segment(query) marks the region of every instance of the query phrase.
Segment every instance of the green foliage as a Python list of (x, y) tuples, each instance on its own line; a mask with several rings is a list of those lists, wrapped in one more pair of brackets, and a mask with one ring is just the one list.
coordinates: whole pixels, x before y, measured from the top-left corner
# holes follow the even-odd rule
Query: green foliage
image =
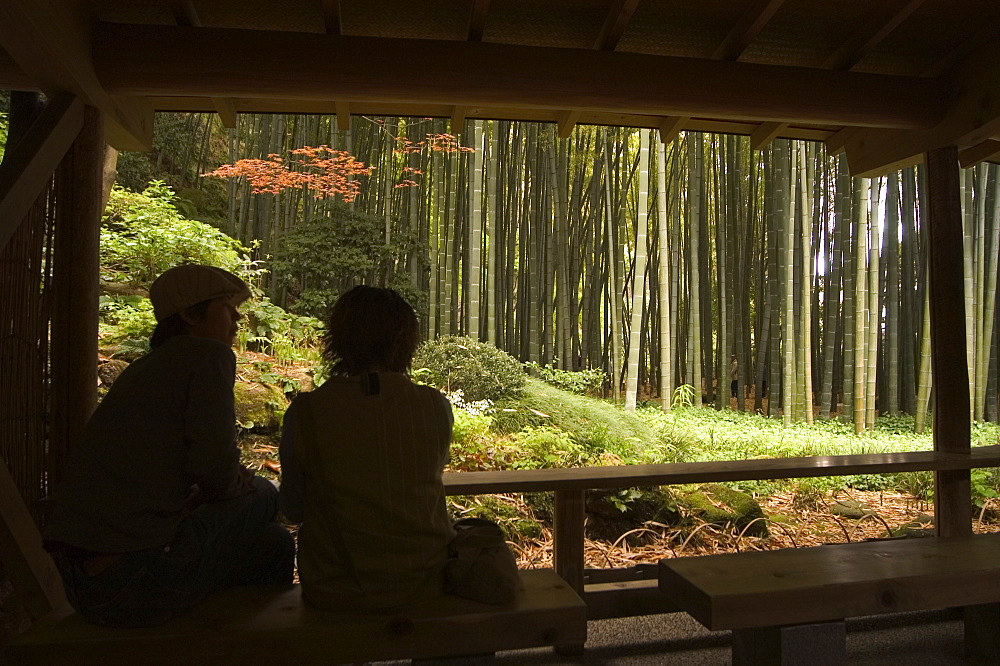
[(238, 343), (241, 349), (251, 349), (272, 355), (280, 363), (302, 360), (318, 363), (320, 359), (318, 350), (322, 323), (316, 318), (291, 314), (274, 304), (261, 293), (256, 293), (254, 297), (240, 309), (246, 318), (238, 332)]
[(473, 471), (503, 469), (508, 466), (503, 444), (490, 434), (491, 416), (484, 414), (473, 414), (457, 408), (454, 413), (453, 435), (450, 453), (450, 465), (453, 470)]
[(151, 302), (147, 298), (137, 295), (101, 295), (99, 302), (99, 333), (102, 344), (120, 344), (128, 340), (147, 340), (154, 330), (156, 323)]
[(547, 383), (557, 387), (577, 394), (595, 396), (600, 394), (607, 378), (606, 373), (599, 368), (595, 368), (579, 371), (570, 371), (554, 368), (549, 364), (542, 366), (534, 362), (529, 362), (524, 364), (529, 372), (537, 376)]
[(549, 426), (569, 434), (587, 453), (587, 458), (603, 464), (621, 462), (629, 463), (652, 462), (659, 457), (656, 432), (646, 424), (644, 418), (635, 413), (626, 412), (610, 403), (560, 389), (533, 378), (526, 378), (523, 396), (505, 400), (495, 406), (493, 429), (500, 434), (513, 434), (525, 429)]
[(418, 348), (412, 363), (414, 376), (422, 382), (438, 387), (448, 393), (461, 389), (464, 401), (471, 402), (486, 400), (494, 402), (518, 397), (522, 392), (526, 377), (520, 363), (510, 355), (490, 344), (481, 342), (473, 338), (456, 336), (443, 336), (433, 340), (427, 341)]
[(284, 236), (271, 264), (272, 275), (295, 296), (290, 310), (322, 318), (340, 294), (359, 283), (395, 288), (419, 311), (423, 308), (424, 296), (414, 286), (404, 260), (408, 252), (416, 250), (416, 236), (397, 232), (387, 243), (384, 219), (357, 211), (344, 204), (334, 204), (326, 216), (316, 217), (296, 225)]
[(684, 407), (692, 407), (694, 399), (695, 393), (694, 387), (688, 384), (682, 384), (674, 389), (674, 390), (671, 402), (671, 406), (675, 408)]
[(512, 436), (511, 445), (517, 452), (512, 465), (516, 469), (530, 469), (579, 466), (586, 464), (587, 454), (583, 446), (575, 442), (570, 434), (553, 426), (527, 427)]
[(155, 181), (140, 194), (117, 188), (112, 189), (101, 232), (101, 256), (102, 278), (109, 281), (145, 286), (166, 269), (182, 263), (202, 263), (218, 266), (237, 273), (245, 272), (250, 249), (220, 231), (204, 223), (184, 218), (173, 204), (174, 195), (171, 189), (159, 181)]

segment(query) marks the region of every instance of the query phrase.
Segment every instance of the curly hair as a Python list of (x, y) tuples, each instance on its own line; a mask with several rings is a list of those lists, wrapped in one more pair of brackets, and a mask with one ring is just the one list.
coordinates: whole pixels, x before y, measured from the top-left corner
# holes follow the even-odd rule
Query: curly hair
[(326, 320), (323, 357), (331, 374), (350, 376), (373, 371), (407, 372), (420, 339), (419, 323), (412, 307), (396, 290), (360, 285), (341, 295), (333, 306)]

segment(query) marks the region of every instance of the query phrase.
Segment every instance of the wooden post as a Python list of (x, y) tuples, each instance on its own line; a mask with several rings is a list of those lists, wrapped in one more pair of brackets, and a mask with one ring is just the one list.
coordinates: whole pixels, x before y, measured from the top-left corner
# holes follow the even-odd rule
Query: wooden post
[[(959, 179), (958, 149), (954, 147), (944, 147), (926, 153), (929, 242), (929, 286), (933, 392), (933, 438), (935, 451), (969, 454), (971, 445), (969, 382), (966, 353), (963, 271), (963, 237)], [(971, 534), (971, 497), (970, 474), (968, 470), (935, 472), (935, 501), (936, 529), (938, 536), (954, 536)]]
[(582, 597), (584, 589), (584, 536), (585, 490), (563, 490), (555, 492), (554, 537), (554, 566), (557, 573)]
[(51, 390), (52, 412), (49, 469), (53, 471), (49, 483), (50, 492), (60, 481), (68, 452), (82, 430), (97, 403), (97, 349), (99, 282), (99, 240), (105, 145), (100, 112), (92, 107), (86, 107), (83, 127), (60, 168), (55, 203), (57, 207), (53, 250), (53, 302), (51, 332)]

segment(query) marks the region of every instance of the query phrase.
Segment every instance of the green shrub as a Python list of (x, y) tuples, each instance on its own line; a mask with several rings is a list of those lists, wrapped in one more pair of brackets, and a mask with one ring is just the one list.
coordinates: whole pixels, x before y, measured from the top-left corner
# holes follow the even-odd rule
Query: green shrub
[(151, 303), (148, 298), (137, 295), (101, 295), (99, 302), (99, 335), (102, 344), (120, 344), (127, 340), (144, 340), (149, 338), (156, 324)]
[(419, 312), (424, 311), (425, 295), (413, 285), (405, 257), (424, 250), (417, 244), (415, 233), (397, 231), (387, 240), (384, 218), (361, 212), (345, 204), (334, 204), (325, 214), (297, 223), (282, 239), (271, 264), (273, 276), (295, 297), (290, 309), (299, 314), (323, 317), (340, 294), (359, 283), (396, 289)]
[(210, 225), (183, 217), (174, 206), (174, 192), (160, 181), (154, 181), (141, 194), (118, 188), (112, 190), (103, 221), (101, 233), (101, 273), (104, 280), (146, 287), (161, 273), (169, 268), (184, 263), (200, 263), (212, 265), (243, 274), (247, 272), (249, 248)]
[(579, 371), (571, 371), (554, 368), (549, 364), (542, 366), (534, 362), (529, 362), (524, 365), (529, 371), (547, 383), (567, 391), (581, 395), (598, 396), (602, 391), (607, 377), (605, 372), (599, 368), (595, 368)]
[(422, 382), (435, 386), (448, 393), (461, 389), (465, 401), (470, 403), (485, 400), (494, 402), (521, 396), (526, 379), (521, 364), (510, 355), (490, 344), (480, 342), (471, 337), (443, 336), (423, 343), (418, 349), (412, 363), (414, 376)]
[(574, 441), (570, 434), (552, 426), (529, 427), (511, 436), (510, 446), (513, 450), (512, 465), (515, 469), (530, 469), (579, 466), (585, 465), (587, 456), (584, 447)]

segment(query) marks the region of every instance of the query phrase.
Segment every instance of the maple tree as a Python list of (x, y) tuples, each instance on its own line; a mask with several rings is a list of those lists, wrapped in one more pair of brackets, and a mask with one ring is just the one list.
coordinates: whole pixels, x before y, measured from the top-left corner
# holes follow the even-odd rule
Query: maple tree
[(268, 193), (277, 194), (284, 190), (299, 187), (310, 191), (319, 199), (341, 195), (345, 202), (352, 202), (360, 190), (360, 181), (355, 177), (370, 174), (374, 168), (359, 161), (350, 152), (333, 149), (325, 145), (315, 147), (305, 146), (289, 151), (292, 156), (287, 162), (280, 154), (274, 153), (268, 155), (265, 159), (249, 158), (239, 160), (230, 165), (226, 164), (202, 176), (220, 178), (247, 177), (254, 193)]
[[(356, 177), (369, 175), (375, 168), (357, 160), (351, 153), (322, 145), (317, 147), (305, 146), (290, 151), (291, 158), (287, 159), (274, 152), (263, 159), (255, 158), (241, 159), (232, 164), (226, 164), (202, 175), (206, 177), (232, 178), (247, 177), (253, 193), (266, 193), (277, 194), (287, 189), (298, 188), (309, 190), (319, 199), (340, 195), (345, 203), (353, 201), (360, 192), (360, 182)], [(475, 152), (474, 148), (461, 146), (455, 134), (428, 133), (425, 139), (415, 142), (405, 137), (394, 137), (398, 145), (394, 154), (409, 154), (425, 151), (452, 153), (461, 152)], [(419, 168), (406, 166), (401, 169), (403, 178), (394, 188), (418, 186), (418, 182), (412, 178), (423, 174)]]

